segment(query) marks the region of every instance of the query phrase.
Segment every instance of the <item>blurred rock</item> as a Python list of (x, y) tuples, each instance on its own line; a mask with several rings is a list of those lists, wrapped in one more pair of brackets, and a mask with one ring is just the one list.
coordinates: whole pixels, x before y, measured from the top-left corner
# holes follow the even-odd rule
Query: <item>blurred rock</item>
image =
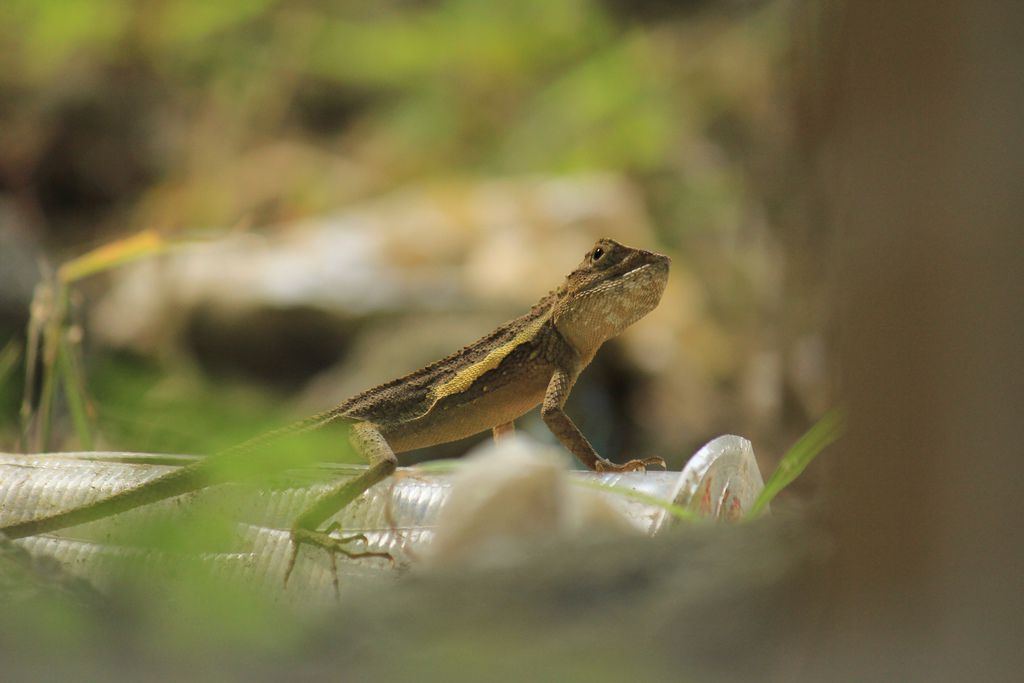
[(553, 288), (599, 236), (611, 236), (628, 244), (651, 245), (655, 240), (636, 189), (619, 177), (599, 175), (563, 178), (531, 178), (415, 188), (351, 207), (334, 216), (280, 227), (266, 233), (233, 235), (208, 243), (191, 243), (163, 258), (138, 264), (117, 274), (108, 294), (95, 307), (94, 328), (97, 338), (110, 345), (151, 352), (160, 339), (181, 339), (188, 318), (201, 306), (236, 315), (247, 309), (305, 306), (347, 318), (416, 310), (439, 310), (528, 305)]
[(543, 447), (520, 436), (477, 451), (466, 458), (463, 465), (453, 476), (448, 498), (436, 517), (433, 543), (424, 548), (424, 558), (432, 566), (499, 566), (525, 554), (524, 548), (566, 539), (624, 533), (643, 534), (647, 527), (626, 514), (605, 496), (595, 490), (572, 486), (569, 477), (570, 456), (561, 449)]

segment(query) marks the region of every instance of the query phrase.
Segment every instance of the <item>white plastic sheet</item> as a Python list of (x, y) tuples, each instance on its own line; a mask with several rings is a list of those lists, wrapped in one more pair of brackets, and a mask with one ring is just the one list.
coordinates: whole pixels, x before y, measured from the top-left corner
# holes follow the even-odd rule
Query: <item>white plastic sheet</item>
[[(490, 446), (473, 459), (493, 468), (494, 488), (507, 498), (481, 496), (480, 475), (469, 485), (475, 512), (447, 515), (449, 519), (473, 520), (478, 543), (514, 531), (523, 514), (509, 511), (510, 502), (542, 501), (522, 510), (550, 507), (558, 513), (525, 525), (533, 535), (550, 522), (553, 534), (584, 533), (605, 523), (610, 530), (633, 529), (635, 533), (657, 534), (676, 519), (663, 508), (644, 501), (643, 496), (673, 503), (709, 519), (734, 520), (748, 510), (764, 485), (749, 441), (729, 434), (712, 440), (690, 459), (682, 472), (606, 473), (568, 471), (562, 458), (528, 482), (521, 467), (508, 468), (509, 450), (549, 452), (551, 447), (521, 440)], [(217, 576), (279, 592), (285, 590), (282, 579), (291, 550), (289, 527), (297, 515), (322, 492), (361, 469), (348, 466), (324, 466), (316, 471), (293, 472), (264, 485), (223, 485), (148, 506), (85, 525), (18, 541), (32, 553), (46, 553), (98, 586), (109, 585), (127, 567), (160, 569), (161, 553), (133, 544), (132, 530), (144, 521), (172, 521), (195, 508), (217, 515), (236, 527), (234, 537), (194, 558)], [(435, 536), (453, 533), (437, 526), (446, 516), (441, 511), (464, 476), (461, 470), (439, 472), (401, 467), (395, 476), (377, 485), (334, 518), (340, 535), (365, 534), (365, 549), (391, 553), (395, 564), (380, 559), (340, 560), (337, 565), (341, 586), (357, 585), (360, 579), (415, 565), (426, 557), (436, 561)], [(7, 524), (80, 505), (151, 480), (190, 459), (167, 465), (167, 456), (129, 453), (65, 453), (27, 456), (0, 454), (0, 524)], [(303, 547), (286, 594), (318, 600), (332, 591), (333, 572), (325, 552)], [(485, 512), (506, 510), (489, 527)], [(507, 487), (517, 475), (520, 479), (509, 498)], [(594, 484), (611, 486), (618, 490), (600, 490)]]

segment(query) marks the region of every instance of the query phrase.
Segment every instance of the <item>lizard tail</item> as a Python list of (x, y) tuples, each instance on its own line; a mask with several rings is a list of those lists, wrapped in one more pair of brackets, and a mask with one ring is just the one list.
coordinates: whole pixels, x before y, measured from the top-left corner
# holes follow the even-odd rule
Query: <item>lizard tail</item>
[(344, 418), (344, 413), (337, 407), (286, 425), (278, 429), (261, 433), (247, 440), (232, 446), (218, 453), (214, 457), (225, 455), (242, 453), (254, 450), (271, 444), (285, 437), (296, 435), (313, 430), (329, 423)]
[(209, 477), (194, 464), (169, 473), (133, 488), (125, 490), (98, 501), (47, 516), (33, 519), (0, 528), (0, 534), (10, 539), (16, 539), (49, 532), (94, 521), (136, 508), (146, 504), (199, 489), (208, 483)]

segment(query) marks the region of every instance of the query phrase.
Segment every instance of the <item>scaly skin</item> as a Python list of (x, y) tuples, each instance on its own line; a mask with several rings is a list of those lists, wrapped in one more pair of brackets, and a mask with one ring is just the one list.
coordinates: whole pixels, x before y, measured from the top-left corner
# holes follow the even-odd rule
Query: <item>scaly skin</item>
[[(324, 522), (374, 484), (390, 475), (398, 465), (396, 453), (457, 440), (491, 428), (496, 439), (512, 431), (513, 421), (540, 404), (543, 421), (562, 444), (588, 468), (597, 471), (633, 471), (664, 464), (660, 458), (647, 458), (616, 464), (600, 457), (562, 408), (576, 380), (602, 344), (648, 313), (658, 304), (667, 282), (670, 260), (666, 256), (622, 245), (602, 238), (558, 287), (524, 314), (450, 356), (410, 374), (358, 394), (333, 409), (249, 441), (140, 486), (78, 508), (0, 528), (8, 538), (19, 538), (74, 526), (218, 483), (225, 463), (286, 436), (313, 429), (339, 420), (350, 424), (352, 442), (369, 464), (368, 470), (328, 491), (297, 519), (291, 530), (296, 553), (301, 543), (314, 544), (334, 553), (355, 557), (387, 555), (345, 550), (345, 543), (359, 538), (337, 539), (317, 530)], [(294, 553), (285, 580), (295, 562)]]

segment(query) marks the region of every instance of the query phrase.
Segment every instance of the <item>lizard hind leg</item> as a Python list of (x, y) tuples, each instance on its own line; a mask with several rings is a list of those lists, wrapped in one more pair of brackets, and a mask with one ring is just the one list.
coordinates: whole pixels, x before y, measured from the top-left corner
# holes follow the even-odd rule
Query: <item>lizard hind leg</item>
[(513, 421), (512, 421), (493, 426), (492, 430), (493, 442), (499, 443), (515, 435), (515, 426)]
[(379, 431), (372, 424), (363, 422), (354, 425), (351, 434), (353, 444), (369, 463), (368, 469), (352, 479), (347, 480), (330, 489), (314, 501), (294, 522), (291, 531), (292, 552), (285, 572), (284, 581), (286, 585), (294, 568), (301, 544), (308, 544), (325, 550), (330, 557), (335, 595), (339, 595), (336, 558), (339, 553), (351, 559), (370, 557), (394, 560), (389, 553), (383, 552), (349, 550), (347, 546), (355, 542), (367, 542), (367, 537), (362, 534), (339, 537), (330, 534), (337, 529), (337, 523), (333, 523), (324, 531), (317, 531), (320, 525), (354, 500), (373, 485), (391, 475), (397, 467), (397, 459), (393, 451)]

